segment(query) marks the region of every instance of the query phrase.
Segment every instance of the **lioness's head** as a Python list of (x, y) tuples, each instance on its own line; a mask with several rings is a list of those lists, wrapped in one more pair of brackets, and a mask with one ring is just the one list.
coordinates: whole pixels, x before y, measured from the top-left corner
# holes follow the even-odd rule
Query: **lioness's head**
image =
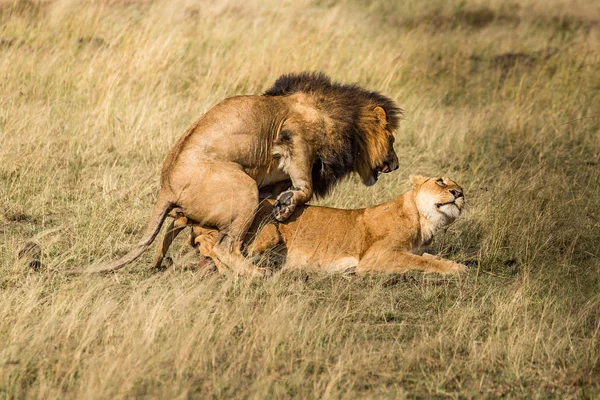
[(382, 107), (378, 106), (372, 110), (370, 117), (365, 117), (361, 119), (365, 126), (362, 130), (366, 135), (359, 143), (359, 153), (360, 159), (357, 165), (357, 171), (360, 176), (363, 183), (367, 186), (371, 186), (377, 182), (379, 174), (392, 172), (398, 168), (398, 159), (394, 149), (394, 140), (393, 130), (397, 125), (398, 113), (397, 109), (394, 109), (394, 116), (388, 116)]
[(419, 212), (434, 224), (440, 226), (446, 225), (454, 221), (460, 214), (465, 203), (464, 193), (462, 188), (454, 181), (446, 177), (434, 177), (430, 178), (417, 175), (412, 175), (410, 180), (414, 187), (416, 204)]

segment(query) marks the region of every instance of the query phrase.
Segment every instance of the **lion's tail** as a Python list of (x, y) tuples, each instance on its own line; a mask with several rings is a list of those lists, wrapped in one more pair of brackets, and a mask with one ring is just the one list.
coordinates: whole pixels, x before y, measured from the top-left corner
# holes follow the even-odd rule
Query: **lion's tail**
[(137, 258), (150, 246), (157, 236), (164, 221), (169, 211), (173, 208), (173, 204), (167, 199), (165, 194), (161, 191), (158, 199), (155, 205), (144, 236), (132, 250), (118, 260), (112, 262), (91, 267), (80, 272), (88, 274), (114, 271), (120, 269)]

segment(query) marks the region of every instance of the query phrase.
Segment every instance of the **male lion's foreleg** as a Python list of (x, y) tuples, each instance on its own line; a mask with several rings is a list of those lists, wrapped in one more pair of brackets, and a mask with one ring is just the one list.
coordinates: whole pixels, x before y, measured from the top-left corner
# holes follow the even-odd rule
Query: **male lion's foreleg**
[(288, 155), (290, 159), (286, 168), (292, 182), (293, 188), (282, 193), (278, 196), (273, 209), (273, 215), (279, 221), (284, 221), (291, 216), (297, 206), (306, 203), (311, 197), (313, 192), (312, 179), (312, 165), (310, 153), (305, 143), (295, 143), (293, 147), (294, 149), (293, 157)]
[(264, 199), (270, 199), (274, 200), (283, 192), (289, 189), (293, 185), (289, 179), (284, 181), (273, 184), (260, 188), (259, 193), (259, 199), (263, 200)]
[(374, 245), (368, 250), (360, 261), (356, 271), (359, 273), (368, 273), (372, 272), (389, 273), (402, 273), (411, 270), (420, 270), (430, 273), (439, 273), (443, 274), (452, 273), (457, 273), (466, 271), (466, 266), (444, 259), (425, 256), (425, 257), (405, 252), (394, 250), (389, 246), (384, 243), (380, 243)]

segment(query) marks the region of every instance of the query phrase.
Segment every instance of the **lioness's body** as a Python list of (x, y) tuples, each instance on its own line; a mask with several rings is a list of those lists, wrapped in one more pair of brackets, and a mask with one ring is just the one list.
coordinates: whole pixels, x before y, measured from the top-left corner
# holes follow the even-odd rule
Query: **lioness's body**
[[(392, 201), (369, 208), (350, 210), (305, 205), (298, 207), (286, 222), (278, 224), (267, 218), (272, 210), (272, 202), (263, 202), (260, 210), (246, 239), (248, 256), (255, 257), (273, 252), (285, 252), (285, 268), (302, 268), (332, 270), (349, 270), (361, 273), (374, 272), (401, 273), (414, 268), (428, 272), (453, 273), (466, 269), (463, 265), (429, 255), (418, 255), (430, 242), (437, 231), (446, 227), (459, 215), (464, 204), (463, 190), (456, 183), (446, 178), (425, 178), (416, 176), (411, 178), (414, 188)], [(198, 227), (193, 227), (193, 235), (206, 252), (210, 255), (211, 243), (210, 234)]]
[[(213, 258), (220, 268), (232, 268), (261, 273), (243, 257), (240, 250), (243, 238), (254, 217), (259, 201), (259, 189), (275, 185), (277, 193), (289, 189), (280, 195), (276, 213), (279, 220), (284, 220), (294, 211), (295, 207), (308, 201), (314, 192), (323, 196), (339, 179), (353, 172), (358, 173), (367, 185), (375, 183), (378, 173), (397, 169), (397, 158), (393, 149), (393, 130), (397, 124), (400, 111), (390, 99), (373, 92), (367, 92), (355, 86), (333, 84), (322, 74), (283, 75), (265, 95), (232, 97), (216, 105), (204, 115), (184, 134), (170, 151), (164, 163), (161, 175), (161, 190), (143, 239), (130, 253), (113, 263), (90, 270), (94, 272), (115, 270), (134, 260), (153, 242), (169, 210), (177, 207), (181, 214), (203, 226), (217, 229), (220, 235), (212, 251)], [(172, 240), (181, 229), (171, 226), (165, 240)], [(165, 255), (158, 250), (156, 263)]]

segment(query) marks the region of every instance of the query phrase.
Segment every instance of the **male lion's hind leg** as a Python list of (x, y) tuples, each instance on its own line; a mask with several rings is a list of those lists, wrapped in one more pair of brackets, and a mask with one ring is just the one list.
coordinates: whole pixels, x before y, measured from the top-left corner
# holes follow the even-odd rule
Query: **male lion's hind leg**
[(219, 233), (210, 255), (220, 271), (229, 270), (244, 274), (250, 274), (263, 276), (269, 274), (268, 270), (256, 267), (243, 256), (241, 250), (244, 237), (253, 220), (258, 204), (258, 189), (254, 180), (238, 168), (226, 163), (212, 163), (200, 167), (203, 178), (186, 187), (182, 193), (178, 202), (188, 218), (198, 222), (202, 226), (215, 226)]
[(411, 270), (421, 270), (428, 273), (438, 273), (442, 274), (457, 273), (463, 272), (467, 270), (466, 266), (441, 258), (428, 255), (426, 256), (420, 256), (406, 252), (394, 250), (382, 243), (373, 245), (361, 259), (357, 268), (358, 273), (380, 272), (383, 273), (402, 273)]
[(188, 219), (182, 214), (180, 209), (173, 209), (169, 214), (170, 218), (171, 217), (175, 219), (170, 223), (165, 232), (161, 245), (157, 247), (153, 264), (154, 268), (158, 269), (162, 266), (162, 262), (165, 257), (170, 246), (177, 235), (186, 227), (188, 223)]

